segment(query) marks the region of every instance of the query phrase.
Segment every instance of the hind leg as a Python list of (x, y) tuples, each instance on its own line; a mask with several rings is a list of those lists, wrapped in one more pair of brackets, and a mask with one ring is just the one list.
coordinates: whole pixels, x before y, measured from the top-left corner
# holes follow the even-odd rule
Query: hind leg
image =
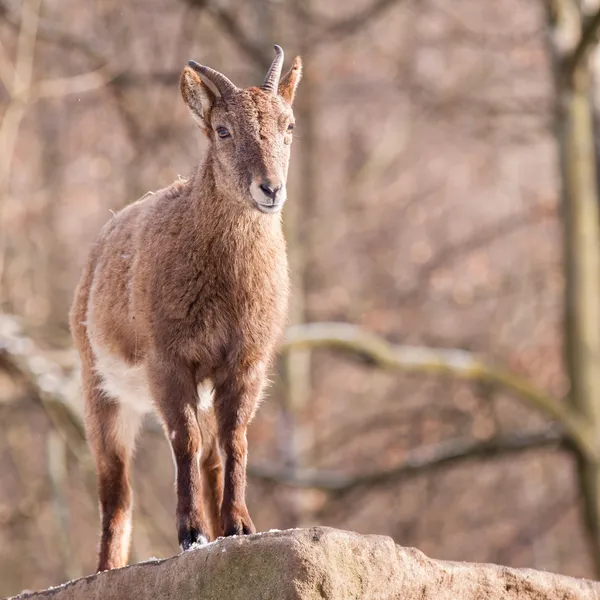
[(97, 570), (102, 571), (122, 567), (127, 564), (131, 538), (132, 506), (132, 493), (129, 481), (129, 470), (136, 436), (142, 416), (126, 409), (119, 402), (106, 397), (101, 389), (98, 376), (92, 372), (86, 372), (84, 367), (83, 379), (86, 399), (86, 430), (89, 444), (96, 464), (102, 528), (99, 560)]

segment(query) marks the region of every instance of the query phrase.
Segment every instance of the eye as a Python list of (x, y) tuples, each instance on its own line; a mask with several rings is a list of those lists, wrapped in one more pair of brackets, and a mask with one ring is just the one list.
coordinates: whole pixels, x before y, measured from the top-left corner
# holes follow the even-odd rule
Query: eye
[(216, 130), (217, 134), (219, 138), (224, 139), (230, 137), (231, 137), (231, 135), (228, 129), (224, 127), (218, 127)]
[(293, 132), (294, 128), (295, 128), (295, 124), (294, 123), (290, 123), (287, 128), (287, 132), (289, 133)]

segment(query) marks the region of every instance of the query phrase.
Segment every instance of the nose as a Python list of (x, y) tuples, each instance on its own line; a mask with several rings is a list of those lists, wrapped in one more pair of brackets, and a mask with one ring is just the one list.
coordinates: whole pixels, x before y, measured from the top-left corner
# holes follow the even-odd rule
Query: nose
[(269, 199), (271, 204), (275, 204), (278, 194), (282, 187), (281, 183), (275, 183), (268, 181), (263, 181), (259, 186), (265, 197)]

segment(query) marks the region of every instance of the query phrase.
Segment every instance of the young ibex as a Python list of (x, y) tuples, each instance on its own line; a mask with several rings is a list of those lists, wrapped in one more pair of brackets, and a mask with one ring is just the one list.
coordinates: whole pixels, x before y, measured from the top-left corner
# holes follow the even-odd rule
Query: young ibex
[(132, 496), (128, 478), (135, 437), (143, 414), (155, 409), (160, 416), (173, 451), (176, 470), (178, 539), (182, 550), (220, 535), (247, 534), (256, 531), (245, 504), (247, 446), (246, 429), (254, 414), (265, 383), (265, 374), (284, 326), (289, 285), (287, 260), (280, 213), (286, 198), (286, 183), (294, 123), (292, 104), (301, 75), (301, 60), (297, 56), (290, 71), (280, 80), (284, 52), (275, 45), (276, 56), (260, 88), (239, 89), (223, 74), (191, 61), (183, 71), (180, 86), (186, 105), (210, 142), (206, 157), (187, 182), (178, 182), (123, 209), (105, 225), (89, 256), (71, 309), (71, 328), (82, 362), (82, 377), (86, 405), (85, 426), (97, 469), (102, 526), (98, 571), (121, 567), (127, 562), (131, 533)]

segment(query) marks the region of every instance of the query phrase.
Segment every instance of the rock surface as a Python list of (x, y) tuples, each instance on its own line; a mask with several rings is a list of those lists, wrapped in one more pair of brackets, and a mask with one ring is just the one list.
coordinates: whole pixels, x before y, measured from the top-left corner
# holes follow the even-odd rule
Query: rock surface
[(600, 583), (526, 569), (514, 569), (488, 564), (455, 563), (430, 559), (416, 549), (399, 547), (388, 537), (368, 536), (322, 527), (300, 530), (276, 531), (244, 537), (227, 538), (164, 560), (155, 560), (87, 577), (42, 592), (22, 594), (18, 599), (89, 600), (127, 600), (131, 599), (180, 600), (312, 600), (387, 599), (410, 600), (493, 600), (497, 599), (550, 600), (600, 599)]

